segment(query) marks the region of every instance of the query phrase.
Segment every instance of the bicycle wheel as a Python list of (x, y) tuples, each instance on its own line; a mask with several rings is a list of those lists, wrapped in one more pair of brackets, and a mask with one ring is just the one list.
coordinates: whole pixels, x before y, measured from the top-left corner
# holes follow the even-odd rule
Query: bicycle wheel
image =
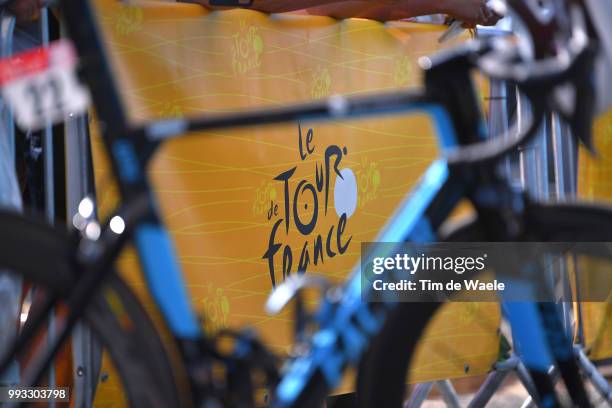
[[(134, 294), (113, 270), (102, 289), (95, 296), (83, 314), (83, 322), (90, 327), (109, 355), (119, 377), (129, 407), (159, 407), (180, 406), (181, 402), (167, 353), (152, 322)], [(69, 238), (66, 232), (15, 214), (0, 211), (0, 269), (19, 275), (26, 281), (48, 294), (54, 294), (64, 299), (74, 286), (79, 272), (71, 269), (69, 258), (71, 247)]]
[[(442, 303), (400, 303), (388, 317), (381, 332), (375, 339), (360, 366), (357, 383), (358, 407), (401, 407), (408, 394), (406, 390), (406, 378), (419, 341), (429, 323)], [(561, 205), (532, 205), (525, 211), (525, 228), (524, 241), (541, 242), (612, 242), (612, 209), (591, 205), (569, 204)], [(479, 242), (487, 241), (483, 226), (476, 220), (440, 230), (440, 241)], [(606, 258), (612, 259), (612, 248)]]

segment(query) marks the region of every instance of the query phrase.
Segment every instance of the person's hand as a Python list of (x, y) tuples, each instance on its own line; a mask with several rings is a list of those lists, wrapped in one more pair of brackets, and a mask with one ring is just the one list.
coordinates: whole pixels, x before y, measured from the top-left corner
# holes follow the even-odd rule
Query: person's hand
[(478, 25), (494, 25), (502, 17), (497, 14), (487, 7), (485, 0), (443, 0), (441, 5), (443, 13), (447, 14), (456, 19), (464, 22), (464, 26), (467, 28), (472, 28)]
[(35, 20), (39, 17), (40, 13), (40, 9), (44, 6), (45, 0), (13, 0), (7, 5), (7, 9), (13, 14), (14, 14), (18, 23), (28, 22)]

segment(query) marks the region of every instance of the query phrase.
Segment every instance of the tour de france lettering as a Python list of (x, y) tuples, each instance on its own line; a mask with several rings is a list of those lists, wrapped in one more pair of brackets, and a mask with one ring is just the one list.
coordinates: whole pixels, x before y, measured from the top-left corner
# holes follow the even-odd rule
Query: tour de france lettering
[[(298, 149), (301, 166), (313, 166), (314, 177), (297, 180), (293, 178), (298, 165), (280, 173), (273, 179), (282, 189), (279, 199), (281, 203), (271, 200), (266, 214), (268, 222), (274, 220), (266, 250), (262, 258), (267, 260), (272, 286), (276, 285), (278, 278), (282, 276), (283, 280), (293, 272), (305, 273), (310, 264), (317, 265), (346, 252), (353, 238), (345, 234), (348, 219), (353, 213), (357, 205), (357, 187), (355, 175), (348, 167), (342, 168), (343, 159), (348, 153), (346, 146), (341, 148), (337, 145), (321, 146), (316, 143), (313, 129), (309, 129), (304, 133), (302, 127), (298, 124)], [(298, 248), (293, 248), (288, 244), (283, 244), (283, 239), (294, 233), (304, 237), (304, 243)], [(326, 232), (316, 228), (321, 218), (330, 216), (339, 218)], [(322, 152), (322, 159), (318, 161), (306, 160), (317, 151)], [(282, 259), (282, 271), (275, 271), (275, 263)], [(309, 205), (313, 206), (308, 215), (300, 214), (301, 209), (308, 210)], [(335, 211), (328, 211), (333, 204)], [(332, 197), (332, 186), (335, 192)]]

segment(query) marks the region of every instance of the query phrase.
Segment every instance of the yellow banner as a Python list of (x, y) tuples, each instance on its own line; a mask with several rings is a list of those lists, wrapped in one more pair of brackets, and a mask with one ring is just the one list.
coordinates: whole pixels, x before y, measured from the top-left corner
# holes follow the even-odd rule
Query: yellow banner
[[(285, 353), (291, 340), (291, 311), (268, 317), (262, 307), (273, 286), (301, 268), (340, 283), (359, 262), (360, 243), (372, 240), (437, 154), (435, 129), (427, 115), (416, 114), (380, 117), (329, 123), (301, 123), (202, 133), (166, 143), (158, 150), (149, 171), (165, 222), (174, 239), (196, 310), (204, 312), (206, 329), (214, 330), (227, 326), (253, 325), (275, 352)], [(421, 81), (417, 58), (437, 51), (440, 27), (399, 22), (385, 24), (361, 19), (338, 21), (330, 18), (292, 15), (275, 16), (244, 10), (209, 13), (198, 5), (147, 3), (127, 6), (114, 1), (99, 1), (100, 19), (130, 114), (135, 121), (164, 117), (189, 116), (262, 106), (278, 106), (340, 94), (352, 95), (419, 85)], [(498, 305), (465, 303), (445, 306), (426, 335), (410, 381), (424, 381), (485, 373), (498, 356)], [(98, 199), (105, 215), (117, 200), (100, 140), (94, 143)], [(144, 291), (134, 254), (121, 260), (129, 279), (140, 292)]]
[[(612, 172), (612, 110), (608, 110), (605, 114), (599, 116), (594, 125), (594, 142), (598, 157), (594, 157), (582, 148), (579, 157), (579, 172), (578, 177), (579, 197), (590, 201), (601, 202), (612, 204), (612, 180), (610, 176)], [(612, 297), (606, 303), (590, 302), (582, 302), (582, 310), (584, 334), (586, 345), (590, 358), (594, 360), (600, 360), (612, 357)], [(606, 262), (604, 266), (610, 268), (610, 263)], [(584, 265), (595, 267), (598, 265)]]

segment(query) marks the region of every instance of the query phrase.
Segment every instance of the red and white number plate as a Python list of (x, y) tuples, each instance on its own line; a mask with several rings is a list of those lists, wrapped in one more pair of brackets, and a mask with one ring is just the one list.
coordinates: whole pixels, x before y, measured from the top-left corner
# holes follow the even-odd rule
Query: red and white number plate
[(48, 124), (63, 121), (65, 117), (82, 113), (86, 111), (89, 104), (89, 93), (79, 82), (76, 76), (77, 57), (71, 43), (66, 40), (60, 40), (51, 44), (48, 48), (40, 48), (28, 51), (0, 61), (0, 85), (3, 96), (15, 112), (16, 121), (21, 128), (28, 130), (35, 130), (43, 128)]

